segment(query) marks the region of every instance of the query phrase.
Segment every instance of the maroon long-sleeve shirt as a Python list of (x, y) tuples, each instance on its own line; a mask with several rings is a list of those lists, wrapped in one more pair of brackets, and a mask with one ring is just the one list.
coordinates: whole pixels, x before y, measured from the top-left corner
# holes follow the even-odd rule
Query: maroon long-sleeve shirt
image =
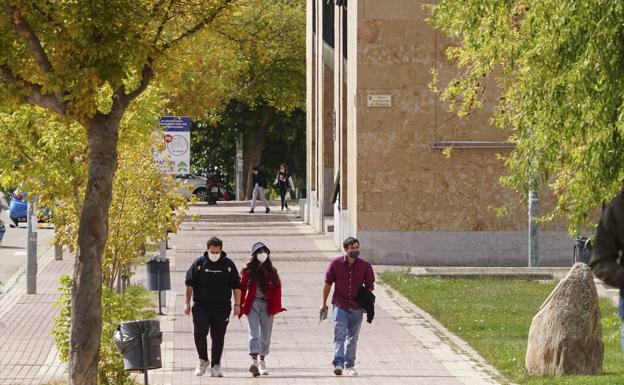
[(346, 256), (339, 256), (331, 261), (328, 266), (325, 276), (325, 283), (330, 285), (335, 284), (332, 300), (332, 304), (346, 310), (353, 308), (360, 308), (357, 299), (359, 289), (363, 284), (372, 291), (374, 287), (375, 276), (371, 264), (365, 260), (357, 257), (353, 265), (349, 265), (348, 261)]

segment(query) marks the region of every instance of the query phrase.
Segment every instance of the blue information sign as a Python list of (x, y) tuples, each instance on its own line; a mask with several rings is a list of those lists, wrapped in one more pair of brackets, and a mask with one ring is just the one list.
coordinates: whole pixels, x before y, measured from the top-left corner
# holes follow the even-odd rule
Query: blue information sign
[(191, 119), (188, 117), (182, 117), (166, 116), (160, 118), (159, 122), (164, 131), (162, 137), (164, 150), (155, 156), (155, 161), (163, 166), (163, 172), (175, 174), (186, 174), (190, 172), (190, 143)]
[(160, 118), (160, 124), (162, 128), (166, 131), (186, 131), (191, 132), (191, 121), (190, 117), (182, 117), (166, 116)]

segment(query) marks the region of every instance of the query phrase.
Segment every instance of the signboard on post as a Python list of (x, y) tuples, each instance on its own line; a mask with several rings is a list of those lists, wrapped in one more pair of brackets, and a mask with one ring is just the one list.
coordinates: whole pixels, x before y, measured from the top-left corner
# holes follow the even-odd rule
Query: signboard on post
[(162, 141), (165, 149), (161, 152), (156, 154), (155, 161), (163, 166), (166, 162), (170, 162), (171, 167), (163, 167), (163, 172), (171, 174), (186, 174), (190, 172), (190, 151), (191, 139), (190, 135), (191, 127), (191, 119), (188, 117), (183, 117), (165, 116), (160, 119), (160, 124), (163, 129)]

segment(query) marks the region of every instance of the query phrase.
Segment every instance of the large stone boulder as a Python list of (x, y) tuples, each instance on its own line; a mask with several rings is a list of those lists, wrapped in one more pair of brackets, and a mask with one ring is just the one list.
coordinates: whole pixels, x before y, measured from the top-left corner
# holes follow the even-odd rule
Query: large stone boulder
[(526, 369), (530, 375), (596, 374), (601, 374), (604, 348), (601, 338), (602, 334), (601, 328), (598, 297), (592, 273), (587, 265), (579, 262), (574, 265), (564, 280), (562, 280), (542, 305), (538, 314), (534, 317), (530, 328), (526, 358)]

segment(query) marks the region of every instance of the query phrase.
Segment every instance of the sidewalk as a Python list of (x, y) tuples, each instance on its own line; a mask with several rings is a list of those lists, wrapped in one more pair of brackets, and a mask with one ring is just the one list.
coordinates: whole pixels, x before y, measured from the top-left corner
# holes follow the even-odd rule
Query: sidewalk
[[(291, 215), (248, 213), (248, 206), (239, 204), (220, 204), (216, 206), (193, 206), (191, 214), (199, 214), (199, 221), (185, 221), (179, 234), (171, 236), (169, 256), (171, 260), (172, 290), (167, 293), (167, 306), (161, 319), (161, 328), (164, 333), (162, 369), (150, 371), (150, 384), (253, 384), (266, 380), (273, 384), (330, 384), (345, 383), (378, 384), (495, 384), (490, 375), (494, 370), (479, 362), (479, 357), (460, 340), (444, 330), (436, 321), (388, 288), (377, 285), (376, 317), (372, 324), (363, 323), (356, 366), (361, 376), (356, 378), (334, 376), (332, 372), (332, 326), (330, 321), (318, 322), (318, 311), (325, 268), (329, 259), (339, 254), (329, 237), (315, 232)], [(195, 377), (193, 373), (197, 358), (193, 342), (191, 318), (183, 315), (184, 295), (184, 274), (191, 262), (205, 250), (205, 242), (212, 235), (224, 239), (224, 249), (240, 269), (246, 261), (250, 247), (255, 241), (264, 241), (272, 250), (271, 256), (283, 279), (283, 302), (288, 311), (276, 316), (270, 354), (267, 359), (270, 372), (269, 378), (252, 378), (248, 371), (246, 319), (232, 319), (229, 326), (222, 363), (225, 378)], [(63, 378), (64, 368), (57, 360), (51, 337), (47, 332), (51, 327), (54, 312), (50, 305), (55, 301), (56, 275), (72, 272), (72, 260), (68, 258), (61, 262), (54, 261), (40, 271), (40, 296), (17, 295), (19, 284), (7, 295), (20, 298), (5, 309), (0, 297), (0, 384), (37, 384)], [(138, 272), (138, 281), (144, 273)]]
[(35, 384), (46, 383), (56, 379), (64, 379), (65, 367), (57, 358), (58, 353), (53, 344), (53, 337), (49, 332), (53, 327), (53, 319), (57, 312), (52, 306), (57, 300), (58, 277), (63, 274), (72, 274), (74, 257), (66, 255), (62, 261), (54, 261), (54, 248), (48, 247), (38, 259), (38, 266), (37, 295), (26, 295), (26, 282), (25, 269), (12, 277), (4, 288), (5, 292), (0, 294), (0, 384)]

